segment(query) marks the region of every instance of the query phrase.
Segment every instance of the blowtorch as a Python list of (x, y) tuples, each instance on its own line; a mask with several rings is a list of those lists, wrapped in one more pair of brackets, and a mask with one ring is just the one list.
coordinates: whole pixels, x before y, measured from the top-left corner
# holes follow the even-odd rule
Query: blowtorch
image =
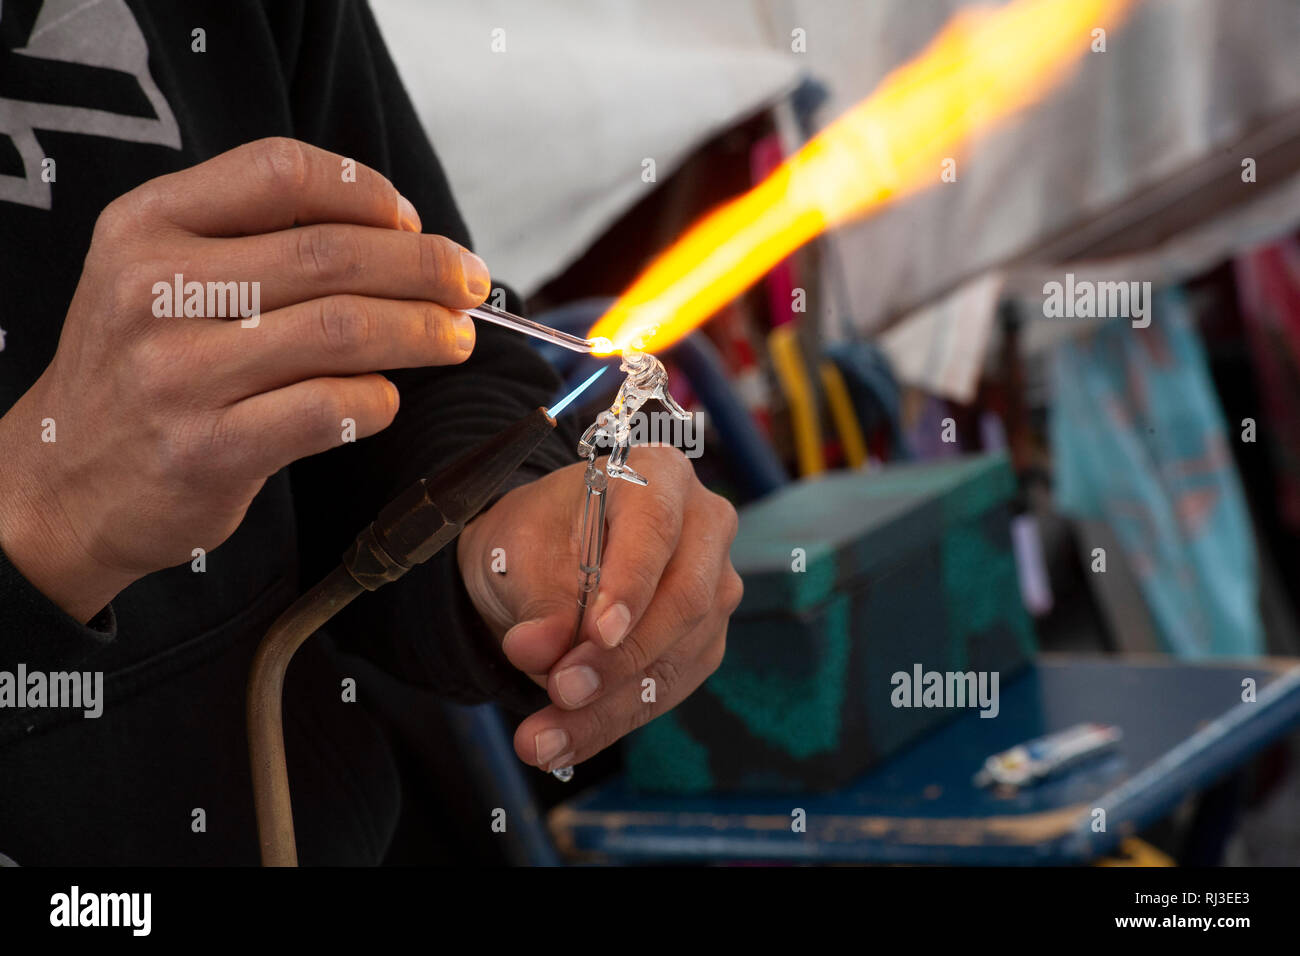
[(447, 546), (491, 500), (508, 478), (555, 428), (555, 418), (545, 409), (539, 408), (473, 449), (432, 479), (421, 478), (385, 506), (349, 547), (338, 567), (286, 609), (265, 634), (253, 661), (247, 692), (248, 735), (256, 815), (263, 866), (297, 866), (297, 854), (283, 733), (282, 693), (285, 673), (292, 656), (308, 637), (364, 591), (372, 591), (400, 577)]

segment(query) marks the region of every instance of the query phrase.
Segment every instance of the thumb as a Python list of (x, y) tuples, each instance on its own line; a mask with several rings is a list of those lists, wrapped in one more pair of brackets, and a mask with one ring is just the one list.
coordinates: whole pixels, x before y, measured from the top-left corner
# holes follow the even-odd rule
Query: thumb
[(572, 646), (578, 619), (576, 597), (572, 596), (567, 600), (553, 593), (526, 600), (517, 623), (507, 631), (503, 639), (502, 650), (512, 665), (527, 674), (536, 675), (547, 674)]
[[(552, 473), (511, 491), (464, 530), (458, 545), (458, 562), (470, 597), (493, 632), (502, 635), (502, 649), (511, 664), (529, 675), (544, 675), (568, 651), (577, 625), (577, 543), (573, 532), (574, 510), (582, 505), (580, 464)], [(495, 574), (488, 558), (495, 549), (509, 554), (509, 571), (502, 565)]]

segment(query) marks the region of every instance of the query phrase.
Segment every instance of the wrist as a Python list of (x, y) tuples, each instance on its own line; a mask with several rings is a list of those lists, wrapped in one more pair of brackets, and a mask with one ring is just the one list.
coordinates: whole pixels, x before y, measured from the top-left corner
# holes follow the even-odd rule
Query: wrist
[[(105, 566), (84, 548), (55, 491), (20, 450), (40, 440), (40, 427), (30, 427), (17, 434), (21, 409), (17, 406), (0, 419), (0, 446), (9, 450), (0, 460), (0, 545), (12, 565), (30, 584), (71, 617), (84, 624), (102, 610), (135, 577), (125, 572)], [(39, 451), (57, 455), (57, 445), (39, 447)]]

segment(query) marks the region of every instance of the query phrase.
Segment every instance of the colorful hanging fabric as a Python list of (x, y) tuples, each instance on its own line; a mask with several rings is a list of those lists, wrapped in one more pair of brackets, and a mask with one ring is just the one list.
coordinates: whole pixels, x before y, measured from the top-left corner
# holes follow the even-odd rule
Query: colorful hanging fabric
[(1062, 345), (1054, 356), (1051, 428), (1057, 501), (1064, 512), (1105, 521), (1121, 543), (1168, 651), (1185, 658), (1262, 654), (1263, 635), (1258, 606), (1258, 575), (1248, 511), (1228, 445), (1230, 438), (1201, 346), (1179, 289), (1165, 289), (1155, 295), (1149, 328), (1135, 328), (1124, 318)]

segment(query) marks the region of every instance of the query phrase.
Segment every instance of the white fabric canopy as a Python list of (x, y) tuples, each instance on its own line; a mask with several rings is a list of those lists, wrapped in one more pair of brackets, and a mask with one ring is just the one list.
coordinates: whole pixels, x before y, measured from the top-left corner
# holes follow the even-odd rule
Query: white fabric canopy
[(757, 5), (746, 0), (702, 3), (679, 0), (583, 2), (579, 0), (476, 0), (472, 3), (419, 0), (371, 0), (377, 20), (425, 128), (442, 161), (478, 249), (495, 273), (526, 295), (560, 271), (655, 184), (643, 182), (643, 160), (653, 158), (659, 182), (701, 142), (795, 86), (802, 60), (773, 46)]
[[(1074, 74), (1040, 102), (976, 144), (959, 159), (957, 183), (941, 184), (864, 222), (840, 230), (832, 240), (848, 272), (852, 328), (860, 333), (915, 308), (915, 314), (882, 338), (902, 379), (963, 401), (971, 397), (983, 356), (960, 353), (989, 341), (997, 298), (986, 291), (1004, 278), (1020, 289), (1036, 279), (1001, 274), (1004, 262), (1031, 259), (1042, 240), (1149, 189), (1233, 142), (1247, 132), (1300, 104), (1300, 5), (1293, 0), (1147, 0), (1138, 4), (1124, 24), (1108, 33), (1106, 52), (1083, 52)], [(819, 119), (826, 122), (867, 95), (888, 71), (920, 51), (962, 3), (958, 0), (854, 2), (847, 0), (771, 0), (789, 19), (806, 27), (816, 74), (833, 92)], [(1168, 243), (1157, 257), (1133, 258), (1098, 272), (1113, 277), (1174, 282), (1217, 261), (1202, 254), (1210, 247), (1220, 257), (1300, 221), (1295, 189), (1266, 164), (1259, 169), (1254, 209), (1233, 211), (1182, 243)], [(1059, 322), (1053, 329), (1030, 330), (1027, 343), (1045, 342), (1064, 331)]]

